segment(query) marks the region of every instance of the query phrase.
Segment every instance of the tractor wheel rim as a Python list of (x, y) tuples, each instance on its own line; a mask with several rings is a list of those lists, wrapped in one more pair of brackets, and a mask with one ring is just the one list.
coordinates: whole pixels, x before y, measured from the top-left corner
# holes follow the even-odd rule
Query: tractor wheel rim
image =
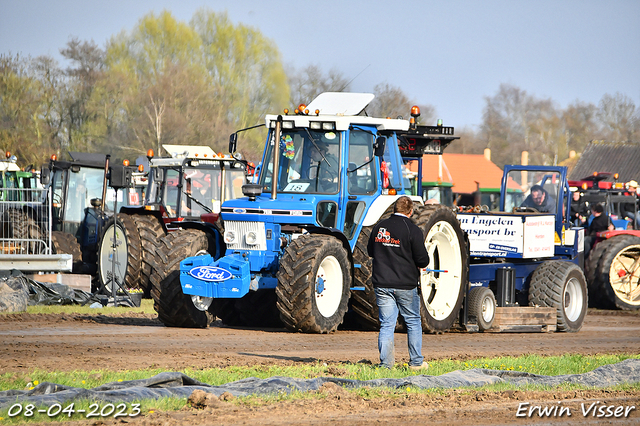
[(192, 295), (191, 298), (194, 305), (198, 310), (203, 311), (207, 311), (211, 304), (214, 298), (195, 295)]
[(438, 221), (429, 231), (425, 239), (425, 243), (430, 259), (427, 269), (435, 269), (437, 257), (438, 268), (447, 271), (446, 273), (426, 272), (421, 272), (421, 291), (424, 304), (431, 316), (436, 320), (445, 320), (455, 308), (462, 284), (462, 272), (463, 268), (461, 254), (461, 244), (455, 229), (451, 224), (445, 221)]
[(342, 299), (343, 291), (343, 276), (342, 269), (338, 260), (333, 256), (329, 256), (323, 259), (317, 270), (314, 288), (315, 301), (319, 312), (326, 318), (330, 317), (335, 314), (339, 307)]
[(627, 246), (619, 253), (615, 257), (611, 264), (609, 272), (610, 282), (611, 287), (618, 298), (629, 305), (640, 306), (640, 245)]
[(583, 304), (583, 295), (581, 289), (580, 282), (574, 278), (570, 278), (566, 285), (563, 294), (563, 308), (566, 316), (569, 321), (574, 322), (578, 319), (581, 313)]

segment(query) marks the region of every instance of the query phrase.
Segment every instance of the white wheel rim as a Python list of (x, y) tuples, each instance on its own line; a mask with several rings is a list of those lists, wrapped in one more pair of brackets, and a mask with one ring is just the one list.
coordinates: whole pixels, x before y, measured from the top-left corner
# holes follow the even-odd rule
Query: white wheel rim
[(454, 227), (446, 221), (438, 221), (430, 230), (425, 240), (425, 245), (430, 258), (430, 262), (426, 269), (435, 269), (436, 257), (438, 261), (438, 269), (447, 271), (446, 273), (430, 272), (421, 272), (421, 290), (423, 301), (429, 314), (436, 320), (443, 320), (449, 317), (455, 307), (461, 289), (463, 268), (461, 254), (461, 245)]
[(483, 298), (481, 309), (482, 310), (481, 314), (483, 318), (484, 322), (488, 323), (491, 322), (494, 317), (495, 313), (495, 305), (491, 297), (488, 296)]
[(329, 256), (323, 259), (317, 271), (314, 288), (315, 300), (318, 311), (326, 318), (330, 317), (335, 314), (339, 307), (342, 299), (343, 289), (343, 275), (341, 266), (337, 259), (333, 256)]
[(569, 321), (574, 322), (578, 319), (581, 313), (583, 304), (583, 295), (580, 283), (576, 278), (571, 278), (567, 283), (563, 295), (563, 308), (566, 316)]
[(610, 266), (609, 275), (610, 284), (617, 297), (629, 305), (640, 306), (640, 244), (626, 247), (616, 255)]
[(123, 228), (119, 225), (116, 225), (116, 250), (114, 251), (112, 247), (114, 236), (114, 225), (112, 224), (106, 230), (101, 244), (100, 251), (101, 254), (100, 263), (101, 274), (102, 280), (110, 294), (112, 293), (112, 282), (106, 283), (112, 275), (114, 261), (115, 263), (115, 276), (122, 286), (124, 286), (124, 281), (128, 260), (128, 247)]

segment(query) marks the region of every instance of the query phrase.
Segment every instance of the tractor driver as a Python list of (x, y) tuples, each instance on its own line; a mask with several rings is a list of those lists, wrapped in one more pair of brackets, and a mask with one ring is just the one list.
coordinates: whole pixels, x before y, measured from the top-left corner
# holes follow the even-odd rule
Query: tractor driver
[(520, 207), (528, 207), (533, 208), (542, 213), (555, 213), (556, 206), (555, 201), (543, 187), (539, 185), (533, 185), (531, 188), (530, 193), (523, 202)]
[(315, 188), (318, 191), (329, 193), (337, 192), (338, 187), (339, 165), (337, 158), (329, 152), (329, 146), (323, 142), (317, 141), (311, 144), (309, 150), (309, 155), (312, 160), (309, 175), (310, 179), (316, 182)]

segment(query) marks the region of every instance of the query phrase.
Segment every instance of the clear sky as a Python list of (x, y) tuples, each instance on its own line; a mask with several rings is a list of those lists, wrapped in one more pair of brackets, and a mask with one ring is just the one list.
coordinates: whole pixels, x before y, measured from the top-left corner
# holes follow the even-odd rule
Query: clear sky
[(445, 125), (475, 128), (481, 123), (485, 97), (495, 96), (501, 83), (513, 85), (539, 98), (552, 98), (560, 109), (577, 100), (598, 104), (604, 94), (625, 93), (640, 109), (640, 0), (461, 0), (441, 1), (419, 0), (323, 0), (317, 1), (243, 0), (0, 0), (0, 54), (17, 53), (34, 56), (49, 54), (60, 60), (59, 51), (72, 36), (94, 41), (103, 48), (110, 37), (123, 30), (131, 31), (141, 17), (148, 13), (169, 10), (177, 20), (188, 22), (198, 8), (206, 7), (215, 12), (227, 12), (231, 20), (257, 29), (277, 45), (285, 64), (300, 69), (313, 63), (326, 72), (335, 67), (348, 80), (354, 79), (351, 91), (371, 92), (377, 83), (386, 83), (399, 87), (416, 103), (433, 105)]

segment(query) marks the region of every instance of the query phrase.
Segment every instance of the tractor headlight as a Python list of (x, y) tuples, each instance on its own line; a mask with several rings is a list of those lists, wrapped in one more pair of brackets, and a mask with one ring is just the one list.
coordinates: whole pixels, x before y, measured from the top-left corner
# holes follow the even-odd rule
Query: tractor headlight
[(225, 243), (230, 244), (234, 243), (236, 240), (236, 236), (237, 238), (236, 232), (232, 230), (226, 230), (224, 234), (224, 239)]
[(256, 232), (252, 231), (251, 231), (247, 233), (245, 237), (246, 243), (249, 245), (256, 245), (258, 242), (258, 236)]

